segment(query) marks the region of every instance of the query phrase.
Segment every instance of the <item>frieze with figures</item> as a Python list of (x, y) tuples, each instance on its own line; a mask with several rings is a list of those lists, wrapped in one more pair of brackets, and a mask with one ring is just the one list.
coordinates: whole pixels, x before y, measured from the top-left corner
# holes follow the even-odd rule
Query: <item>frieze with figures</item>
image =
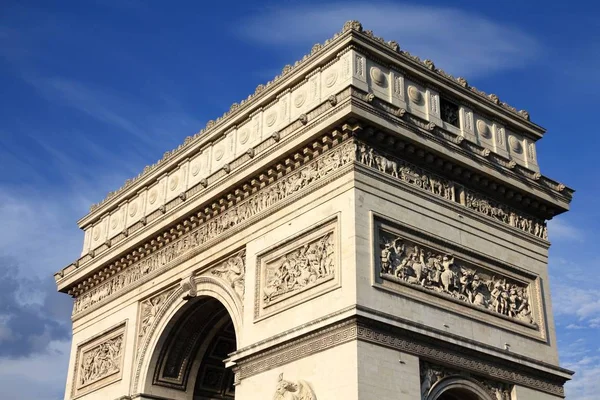
[(379, 236), (380, 242), (378, 248), (379, 274), (382, 279), (404, 284), (413, 285), (479, 308), (517, 320), (534, 327), (538, 327), (533, 318), (529, 290), (529, 285), (501, 275), (490, 269), (485, 268), (460, 260), (451, 254), (442, 252), (422, 245), (403, 237), (380, 229)]
[[(232, 206), (221, 213), (205, 222), (198, 227), (180, 236), (139, 261), (134, 263), (77, 298), (74, 305), (74, 314), (80, 313), (110, 296), (127, 288), (144, 277), (168, 265), (176, 259), (196, 249), (205, 243), (218, 237), (228, 231), (312, 184), (321, 180), (343, 166), (354, 161), (354, 144), (349, 141), (336, 147), (265, 187), (238, 204)], [(240, 290), (239, 283), (235, 283), (236, 290)]]
[(334, 233), (330, 232), (292, 251), (285, 254), (275, 262), (267, 265), (265, 273), (265, 286), (263, 290), (263, 301), (266, 306), (284, 296), (303, 291), (320, 284), (334, 277), (335, 273), (334, 250)]
[(514, 210), (500, 203), (482, 196), (467, 189), (464, 189), (464, 205), (468, 208), (497, 220), (546, 240), (548, 239), (547, 229), (546, 225), (543, 221), (530, 217), (525, 216), (518, 213)]
[(547, 230), (544, 222), (523, 215), (515, 210), (486, 198), (455, 183), (405, 161), (388, 156), (361, 142), (347, 142), (267, 186), (245, 200), (229, 208), (207, 221), (197, 228), (173, 240), (141, 260), (127, 267), (77, 298), (74, 307), (74, 315), (85, 310), (114, 293), (119, 291), (194, 249), (254, 216), (330, 173), (354, 160), (428, 192), (437, 197), (461, 204), (474, 211), (507, 224), (521, 230), (546, 239)]
[(369, 167), (377, 170), (418, 188), (428, 192), (435, 196), (460, 204), (471, 210), (545, 240), (548, 239), (546, 224), (543, 220), (528, 216), (510, 207), (488, 198), (480, 194), (465, 188), (461, 185), (432, 173), (403, 160), (385, 154), (359, 141), (356, 147), (357, 151), (357, 161)]

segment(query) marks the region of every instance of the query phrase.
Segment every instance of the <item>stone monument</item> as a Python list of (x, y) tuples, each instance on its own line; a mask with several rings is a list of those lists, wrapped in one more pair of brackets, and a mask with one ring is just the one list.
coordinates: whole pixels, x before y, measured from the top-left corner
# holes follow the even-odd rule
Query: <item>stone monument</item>
[(332, 38), (315, 46), (301, 61), (284, 67), (281, 74), (214, 121), (91, 209), (78, 223), (84, 233), (82, 257), (55, 274), (58, 290), (73, 296), (73, 339), (65, 399), (296, 399), (549, 400), (564, 397), (563, 386), (573, 373), (559, 367), (547, 272), (548, 248), (546, 221), (568, 209), (574, 190), (540, 174), (535, 145), (545, 132), (523, 112), (449, 74), (350, 21)]

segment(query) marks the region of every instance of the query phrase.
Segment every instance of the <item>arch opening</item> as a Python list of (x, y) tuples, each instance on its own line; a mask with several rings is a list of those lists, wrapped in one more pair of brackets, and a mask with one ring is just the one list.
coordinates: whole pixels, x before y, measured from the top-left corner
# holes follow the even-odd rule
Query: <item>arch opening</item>
[(492, 398), (488, 392), (477, 381), (467, 378), (459, 376), (452, 376), (443, 379), (434, 384), (426, 398), (428, 400), (492, 400)]
[(483, 400), (478, 395), (466, 389), (456, 388), (448, 390), (441, 394), (436, 400)]
[(226, 368), (224, 361), (237, 347), (236, 334), (233, 320), (225, 306), (216, 298), (209, 296), (202, 296), (189, 301), (174, 314), (161, 334), (152, 356), (150, 368), (153, 372), (147, 377), (152, 379), (146, 384), (145, 393), (180, 400), (234, 400), (234, 375), (231, 368)]

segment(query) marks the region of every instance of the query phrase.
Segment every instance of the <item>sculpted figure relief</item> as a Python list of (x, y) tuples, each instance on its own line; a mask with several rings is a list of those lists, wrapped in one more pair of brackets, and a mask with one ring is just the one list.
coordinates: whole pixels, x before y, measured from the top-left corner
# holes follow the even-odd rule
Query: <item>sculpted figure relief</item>
[(311, 388), (308, 383), (302, 380), (295, 382), (288, 381), (283, 379), (283, 373), (278, 376), (278, 381), (273, 400), (317, 400), (316, 396)]
[[(546, 240), (548, 239), (545, 221), (523, 215), (511, 208), (467, 189), (451, 181), (438, 176), (404, 161), (380, 153), (361, 142), (356, 146), (357, 160), (368, 167), (376, 168), (380, 171), (409, 184), (430, 192), (434, 195), (463, 205), (470, 209), (499, 221)], [(465, 196), (463, 201), (457, 195), (458, 190), (464, 192)]]
[(111, 339), (110, 339), (83, 353), (81, 359), (79, 378), (79, 387), (87, 385), (105, 377), (111, 375), (120, 371), (123, 339), (123, 334)]
[[(73, 313), (76, 314), (85, 310), (116, 292), (124, 290), (143, 277), (168, 264), (175, 259), (209, 241), (216, 238), (233, 227), (244, 222), (277, 203), (303, 189), (314, 182), (327, 176), (342, 166), (353, 161), (355, 152), (353, 143), (345, 143), (335, 148), (257, 192), (244, 201), (233, 206), (202, 224), (197, 228), (185, 234), (133, 264), (127, 267), (121, 272), (107, 279), (76, 299)], [(234, 279), (234, 288), (243, 297), (243, 272), (235, 272), (239, 267), (239, 263), (232, 266), (232, 270), (227, 273), (228, 279)]]
[(265, 275), (265, 285), (263, 291), (263, 298), (266, 305), (279, 297), (291, 292), (303, 291), (309, 287), (314, 286), (333, 277), (335, 273), (334, 262), (334, 244), (333, 231), (320, 238), (302, 246), (295, 250), (286, 254), (278, 261), (267, 265)]
[(380, 276), (384, 279), (418, 285), (423, 288), (436, 292), (529, 324), (535, 324), (532, 316), (527, 287), (502, 277), (495, 276), (488, 272), (478, 268), (470, 268), (457, 262), (451, 254), (443, 254), (412, 243), (400, 237), (394, 237), (390, 234), (382, 233), (382, 242), (380, 246)]
[(140, 324), (138, 330), (138, 346), (140, 346), (147, 333), (148, 329), (152, 326), (160, 309), (166, 300), (175, 289), (172, 289), (145, 300), (140, 303)]
[(489, 199), (483, 197), (465, 189), (465, 205), (469, 208), (500, 221), (541, 238), (548, 240), (547, 229), (543, 221), (533, 218), (518, 214), (517, 212), (504, 205)]
[(211, 273), (224, 279), (229, 282), (231, 286), (242, 299), (243, 299), (245, 291), (245, 273), (246, 269), (245, 264), (245, 250), (242, 250), (237, 254), (229, 258), (218, 266), (211, 270)]
[(382, 154), (376, 151), (371, 147), (361, 143), (358, 147), (357, 160), (369, 167), (375, 167), (381, 171), (399, 179), (405, 182), (431, 192), (433, 194), (455, 202), (455, 187), (454, 183), (422, 169), (402, 160), (393, 158)]

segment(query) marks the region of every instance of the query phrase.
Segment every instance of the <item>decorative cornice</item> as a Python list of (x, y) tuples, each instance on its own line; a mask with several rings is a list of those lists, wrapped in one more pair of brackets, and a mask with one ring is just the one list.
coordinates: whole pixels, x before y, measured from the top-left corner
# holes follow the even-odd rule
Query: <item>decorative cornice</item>
[[(572, 200), (573, 190), (560, 183), (519, 165), (512, 166), (510, 160), (479, 145), (466, 140), (456, 140), (463, 137), (457, 135), (409, 113), (404, 109), (393, 106), (384, 101), (379, 100), (369, 103), (366, 98), (367, 94), (360, 90), (353, 88), (352, 93), (353, 104), (405, 128), (430, 141), (448, 147), (454, 152), (470, 158), (475, 157), (483, 166), (496, 170), (501, 170), (503, 175), (516, 181), (526, 181), (527, 185), (567, 204)], [(535, 207), (539, 206), (547, 214), (543, 217), (548, 219), (565, 210), (545, 211), (547, 206), (524, 192), (509, 187), (498, 182), (494, 182), (485, 174), (458, 165), (455, 161), (426, 150), (417, 143), (413, 143), (397, 134), (393, 134), (371, 126), (366, 126), (361, 132), (361, 136), (367, 138), (389, 150), (394, 150), (408, 155), (412, 154), (432, 165), (442, 167), (455, 176), (471, 181), (477, 186), (487, 186), (506, 199), (515, 198), (522, 204)]]
[[(148, 261), (151, 254), (163, 251), (164, 255), (162, 264), (170, 263), (172, 255), (188, 248), (194, 243), (198, 242), (198, 238), (192, 240), (189, 232), (201, 225), (208, 226), (209, 221), (221, 220), (216, 217), (222, 214), (226, 215), (229, 208), (245, 200), (256, 191), (287, 175), (349, 135), (374, 139), (378, 142), (386, 142), (386, 148), (404, 152), (408, 155), (414, 153), (432, 164), (436, 164), (438, 157), (431, 158), (428, 154), (401, 140), (392, 138), (383, 133), (359, 124), (345, 124), (341, 130), (334, 130), (320, 138), (316, 138), (312, 144), (265, 169), (239, 186), (231, 189), (229, 193), (204, 205), (196, 213), (173, 225), (102, 269), (71, 286), (69, 293), (75, 296), (80, 296), (88, 290), (100, 284), (107, 286), (109, 281), (116, 279), (113, 275), (137, 262), (146, 262), (147, 266), (142, 268), (148, 272), (157, 269)], [(474, 182), (478, 176), (463, 168), (457, 168), (451, 161), (439, 159), (445, 172), (473, 175)], [(524, 227), (516, 227), (543, 238), (543, 221), (534, 222)], [(513, 193), (494, 183), (489, 183), (501, 193), (506, 193), (506, 197)], [(500, 207), (492, 201), (479, 196), (490, 207)], [(466, 200), (457, 197), (450, 200), (467, 206)], [(86, 254), (78, 263), (91, 261), (92, 257)], [(168, 249), (178, 245), (183, 242), (181, 249), (176, 248), (172, 251)], [(354, 153), (351, 158), (363, 163)], [(530, 202), (524, 194), (518, 194), (521, 198)], [(529, 216), (520, 213), (523, 217), (533, 221)], [(95, 250), (98, 254), (103, 251), (101, 247)], [(206, 234), (202, 239), (202, 243), (208, 240)], [(487, 210), (474, 210), (484, 214)], [(384, 172), (393, 173), (388, 167)], [(151, 220), (161, 214), (147, 218)], [(505, 212), (510, 208), (502, 206)], [(511, 222), (506, 218), (505, 224)], [(139, 276), (146, 275), (140, 271)], [(540, 230), (534, 231), (538, 225)], [(100, 294), (96, 297), (106, 297)], [(178, 197), (174, 201), (181, 201)], [(196, 190), (192, 188), (187, 192)], [(57, 275), (61, 278), (60, 271)]]
[[(432, 173), (427, 169), (419, 167), (399, 158), (392, 157), (358, 140), (358, 147), (357, 162), (392, 177), (399, 181), (430, 193), (433, 197), (438, 197), (450, 202), (457, 203), (477, 213), (506, 224), (547, 241), (546, 224), (544, 220), (529, 215), (476, 192), (452, 180)], [(448, 163), (447, 171), (459, 168), (452, 163)], [(397, 143), (388, 141), (388, 149)], [(412, 152), (416, 151), (413, 146)]]
[(322, 44), (315, 44), (309, 53), (292, 65), (286, 65), (283, 69), (281, 74), (265, 84), (258, 85), (253, 93), (238, 103), (234, 103), (230, 106), (229, 110), (215, 120), (209, 120), (204, 128), (192, 136), (186, 137), (183, 143), (173, 150), (165, 152), (162, 158), (155, 163), (144, 168), (142, 172), (132, 179), (128, 179), (122, 187), (109, 193), (106, 198), (90, 207), (90, 212), (93, 212), (113, 198), (122, 193), (144, 177), (191, 146), (196, 144), (206, 135), (221, 128), (223, 122), (227, 121), (248, 111), (251, 105), (257, 103), (259, 99), (263, 99), (275, 84), (281, 82), (283, 78), (287, 77), (299, 68), (307, 64), (328, 49), (342, 37), (352, 34), (356, 34), (371, 41), (372, 43), (382, 45), (396, 53), (406, 62), (421, 69), (425, 72), (434, 73), (456, 87), (462, 89), (466, 89), (488, 103), (489, 105), (508, 112), (524, 121), (529, 121), (529, 113), (524, 110), (518, 111), (513, 107), (503, 102), (494, 94), (487, 94), (469, 85), (463, 77), (456, 78), (436, 67), (431, 60), (423, 60), (400, 48), (396, 41), (386, 41), (382, 38), (374, 35), (372, 31), (363, 29), (362, 24), (357, 21), (349, 21), (344, 24), (342, 31), (337, 33)]
[(246, 223), (254, 221), (257, 216), (269, 208), (269, 212), (276, 208), (285, 204), (299, 192), (304, 192), (307, 187), (327, 182), (327, 178), (342, 167), (355, 161), (353, 143), (337, 145), (351, 134), (352, 127), (346, 124), (345, 133), (338, 131), (315, 140), (312, 144), (290, 155), (246, 183), (208, 204), (202, 209), (174, 226), (169, 228), (140, 246), (69, 289), (69, 293), (77, 298), (74, 308), (74, 314), (78, 314), (118, 292), (121, 292), (142, 280), (165, 270), (204, 249), (207, 244)]
[(236, 360), (235, 371), (240, 380), (281, 366), (354, 340), (364, 341), (414, 355), (421, 359), (475, 373), (481, 376), (505, 382), (521, 385), (558, 396), (564, 397), (564, 377), (524, 366), (516, 362), (500, 359), (471, 349), (459, 348), (436, 339), (417, 334), (393, 327), (362, 317), (351, 317), (345, 320), (315, 330), (303, 336)]
[(285, 65), (281, 74), (276, 76), (265, 84), (259, 84), (253, 93), (238, 103), (236, 102), (231, 105), (229, 110), (215, 120), (210, 120), (206, 123), (205, 127), (192, 136), (186, 137), (183, 143), (173, 150), (165, 152), (162, 158), (155, 163), (144, 167), (143, 171), (134, 178), (126, 180), (125, 184), (120, 188), (112, 192), (109, 192), (106, 198), (90, 207), (90, 212), (94, 211), (109, 200), (121, 193), (131, 186), (140, 179), (166, 162), (187, 148), (196, 143), (204, 136), (220, 127), (222, 122), (231, 118), (242, 114), (248, 110), (250, 106), (255, 103), (266, 94), (269, 89), (284, 78), (300, 67), (305, 65), (326, 49), (344, 33), (348, 30), (344, 29), (342, 32), (338, 32), (331, 38), (327, 40), (322, 44), (317, 43), (312, 47), (311, 52), (303, 57), (292, 65)]
[(482, 99), (511, 113), (521, 118), (526, 121), (530, 121), (530, 114), (525, 110), (519, 110), (500, 100), (496, 94), (488, 94), (474, 87), (470, 86), (465, 78), (460, 77), (456, 78), (443, 70), (436, 67), (433, 61), (427, 59), (422, 61), (418, 56), (413, 55), (407, 51), (401, 50), (399, 44), (395, 41), (387, 41), (381, 37), (375, 36), (371, 30), (364, 30), (360, 21), (349, 21), (344, 24), (342, 33), (350, 30), (361, 33), (365, 36), (385, 46), (401, 55), (404, 59), (410, 62), (428, 70), (450, 81), (454, 84), (467, 89), (477, 95)]
[[(387, 150), (392, 148), (399, 152), (403, 152), (406, 156), (417, 155), (433, 166), (443, 167), (444, 173), (452, 171), (453, 175), (473, 182), (477, 186), (488, 187), (498, 193), (500, 197), (520, 199), (521, 204), (538, 205), (543, 209), (545, 205), (523, 193), (515, 191), (496, 182), (490, 182), (486, 177), (461, 167), (457, 167), (454, 162), (426, 152), (399, 138), (372, 128), (361, 126), (351, 128), (347, 124), (348, 133), (364, 135), (365, 138), (372, 138), (377, 142), (384, 143)], [(131, 234), (175, 207), (172, 203), (182, 204), (183, 200), (179, 197), (166, 204), (165, 210), (159, 210), (149, 215), (141, 222), (132, 226), (121, 235), (116, 236), (106, 244), (95, 249), (93, 253), (87, 254), (71, 265), (55, 274), (57, 281), (64, 278), (65, 274), (91, 261), (95, 256), (108, 250), (112, 245), (124, 240)], [(165, 232), (154, 239), (155, 245), (150, 241), (114, 263), (114, 269), (105, 269), (94, 275), (86, 277), (87, 282), (79, 282), (78, 287), (93, 286), (92, 282), (101, 282), (116, 271), (122, 269), (122, 265), (128, 265), (146, 256), (152, 250), (174, 239), (167, 239)], [(213, 202), (212, 207), (203, 209), (212, 211), (201, 218), (208, 218), (209, 214), (219, 213), (223, 205), (238, 201), (242, 197), (247, 196), (254, 190), (264, 184), (264, 177), (270, 178), (274, 173), (267, 170), (260, 173), (240, 187), (233, 190), (226, 196)], [(447, 138), (443, 134), (455, 136), (449, 133), (443, 133), (440, 127), (431, 134), (417, 117), (412, 117), (399, 120), (404, 126), (441, 143)], [(224, 173), (222, 171), (207, 177), (209, 178), (184, 192), (187, 199), (196, 195), (207, 185), (216, 183)], [(329, 104), (325, 103), (309, 114), (312, 124), (326, 117), (337, 110)], [(306, 160), (306, 154), (314, 154), (313, 147), (293, 156), (293, 158), (283, 163), (281, 168), (275, 172), (286, 171), (285, 165), (297, 165), (299, 160)], [(355, 89), (348, 89), (336, 96), (341, 99), (350, 98), (352, 104), (358, 104), (362, 94)], [(167, 232), (181, 234), (197, 224), (189, 220), (171, 226)], [(327, 143), (339, 140), (339, 131), (332, 131), (330, 137), (323, 142), (315, 144), (319, 148), (327, 148)], [(233, 161), (232, 164), (236, 169), (254, 156), (246, 153), (238, 159)], [(554, 195), (570, 197), (572, 191), (565, 190), (563, 184), (563, 192), (559, 194), (557, 186), (553, 191)], [(292, 125), (280, 133), (286, 136), (298, 129)], [(268, 141), (256, 147), (256, 151), (261, 153), (270, 145)], [(530, 180), (529, 183), (535, 187), (544, 180), (538, 177), (538, 181)], [(461, 151), (466, 154), (466, 149), (460, 149), (460, 146), (452, 145), (457, 147), (456, 151)], [(506, 175), (515, 174), (507, 169)], [(375, 105), (383, 105), (378, 100)], [(278, 140), (271, 138), (272, 144)], [(302, 130), (310, 129), (306, 125)], [(537, 235), (542, 237), (542, 231)], [(352, 98), (353, 94), (357, 99)]]
[[(263, 160), (268, 154), (267, 150), (275, 144), (279, 147), (283, 146), (291, 137), (301, 135), (323, 120), (343, 111), (350, 105), (347, 101), (350, 95), (350, 88), (346, 88), (336, 95), (337, 106), (333, 107), (330, 103), (326, 102), (318, 106), (309, 113), (310, 124), (304, 126), (298, 121), (292, 123), (280, 131), (272, 133), (271, 137), (261, 143), (231, 162), (232, 169), (238, 169), (252, 159)], [(88, 265), (93, 259), (106, 252), (111, 246), (113, 247), (156, 220), (165, 215), (184, 202), (179, 198), (175, 198), (163, 207), (149, 214), (142, 219), (125, 230), (126, 234), (120, 234), (82, 256), (77, 260), (56, 273), (55, 278), (58, 283), (74, 271)], [(264, 183), (260, 175), (271, 177), (272, 173), (265, 170), (254, 175), (253, 179), (248, 179), (238, 187), (232, 188), (226, 197), (218, 199), (217, 204), (212, 204), (210, 209), (220, 213), (223, 204), (230, 204), (233, 200), (238, 201), (252, 193)], [(281, 160), (282, 164), (275, 169), (276, 174), (289, 172), (291, 166), (297, 165), (299, 160), (304, 161), (309, 157), (316, 156), (321, 152), (329, 148), (331, 143), (339, 141), (340, 135), (346, 128), (339, 129), (335, 138), (331, 135), (336, 133), (329, 132), (329, 138), (323, 142), (318, 142), (321, 138), (310, 147), (293, 155), (294, 159)], [(226, 174), (223, 170), (218, 170), (186, 191), (186, 202), (192, 202), (210, 187), (217, 185)], [(102, 274), (94, 278), (102, 278)], [(350, 129), (350, 125), (345, 124)]]

